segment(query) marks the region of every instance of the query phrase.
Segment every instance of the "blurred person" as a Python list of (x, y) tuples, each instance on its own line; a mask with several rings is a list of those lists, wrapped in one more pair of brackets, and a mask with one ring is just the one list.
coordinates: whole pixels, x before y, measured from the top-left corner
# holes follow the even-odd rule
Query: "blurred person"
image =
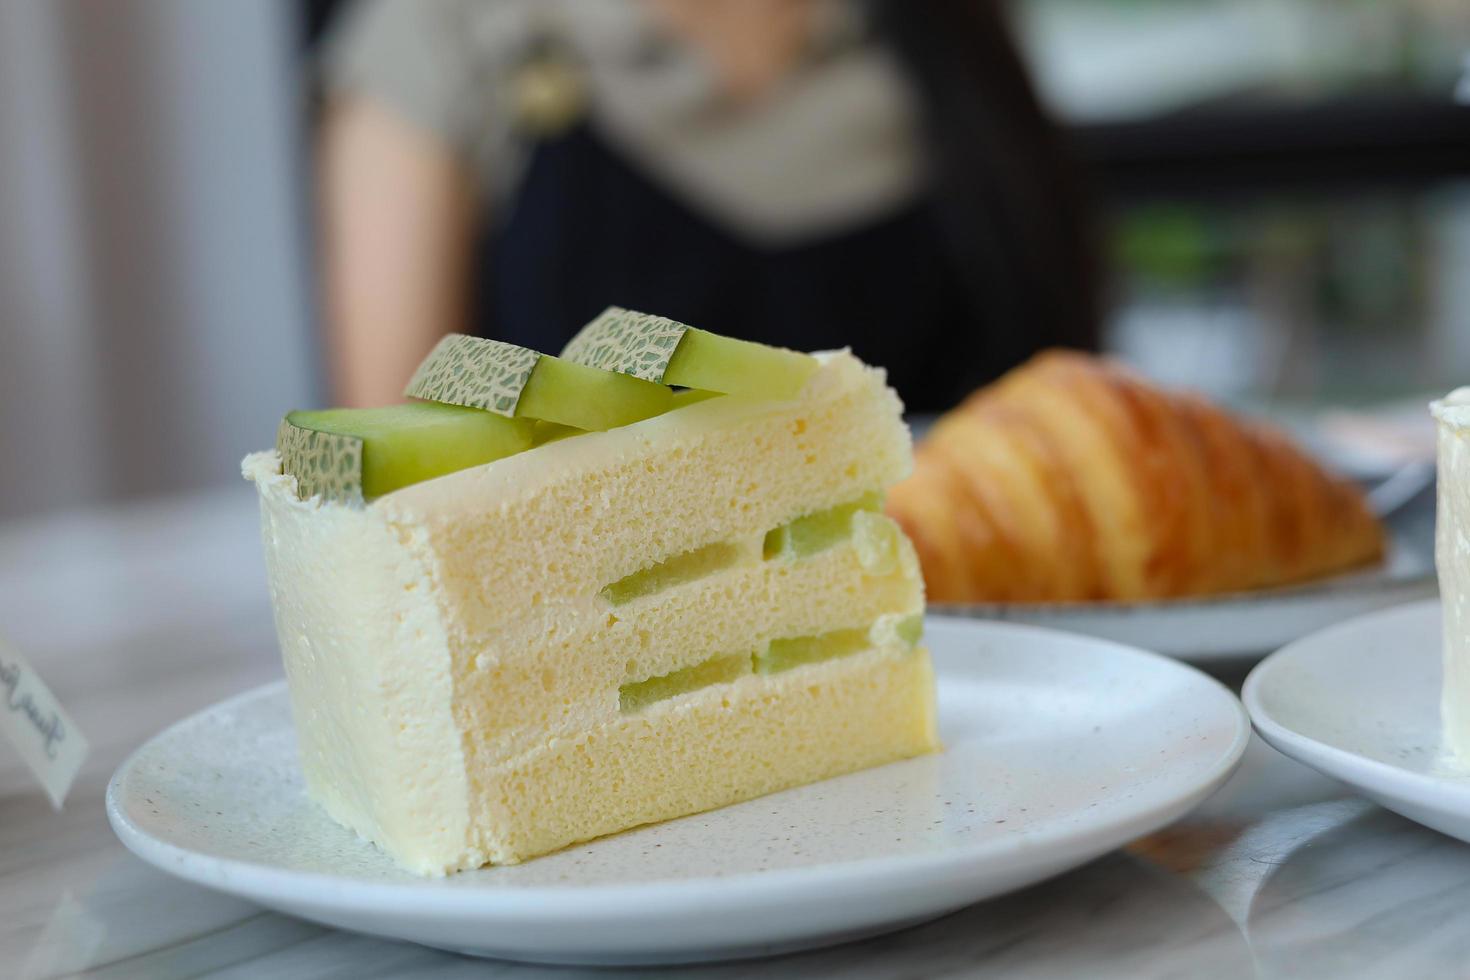
[(446, 331), (470, 332), (552, 352), (610, 303), (656, 313), (720, 333), (808, 350), (849, 346), (868, 362), (882, 365), (912, 411), (939, 411), (1043, 346), (1094, 346), (1098, 306), (1085, 196), (1064, 142), (1041, 108), (997, 4), (989, 0), (861, 3), (832, 0), (363, 0), (339, 11), (323, 56), (324, 111), (319, 159), (325, 313), (336, 398), (350, 406), (395, 402), (415, 364)]

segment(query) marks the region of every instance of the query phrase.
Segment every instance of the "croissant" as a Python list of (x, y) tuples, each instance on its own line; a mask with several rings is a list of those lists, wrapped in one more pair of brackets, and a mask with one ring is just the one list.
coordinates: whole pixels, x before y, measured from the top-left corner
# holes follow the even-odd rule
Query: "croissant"
[(891, 490), (885, 507), (913, 540), (933, 602), (1143, 600), (1255, 589), (1312, 579), (1382, 558), (1384, 531), (1356, 487), (1325, 472), (1286, 437), (1270, 427), (1232, 417), (1197, 396), (1160, 390), (1114, 361), (1073, 352), (1047, 351), (974, 394), (940, 419), (916, 451), (914, 473)]

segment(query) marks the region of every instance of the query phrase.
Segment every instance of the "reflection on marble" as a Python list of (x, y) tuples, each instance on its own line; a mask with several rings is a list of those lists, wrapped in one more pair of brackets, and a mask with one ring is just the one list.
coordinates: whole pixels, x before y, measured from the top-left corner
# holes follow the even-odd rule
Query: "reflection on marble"
[[(0, 754), (0, 976), (43, 978), (84, 972), (103, 977), (475, 976), (554, 978), (642, 975), (648, 971), (587, 971), (487, 962), (336, 931), (293, 919), (170, 878), (129, 856), (111, 835), (101, 808), (106, 779), (124, 756), (167, 722), (279, 675), (250, 498), (240, 492), (0, 531), (0, 629), (30, 655), (93, 741), (94, 751), (63, 813), (54, 814), (17, 761)], [(1237, 775), (1197, 812), (1173, 827), (1060, 878), (891, 936), (772, 960), (657, 971), (660, 978), (841, 977), (1449, 977), (1470, 975), (1470, 847), (1393, 816), (1255, 741)]]
[(1247, 927), (1264, 974), (1283, 977), (1308, 975), (1405, 977), (1434, 975), (1470, 977), (1470, 847), (1367, 803), (1362, 802), (1295, 848), (1274, 867), (1254, 896)]

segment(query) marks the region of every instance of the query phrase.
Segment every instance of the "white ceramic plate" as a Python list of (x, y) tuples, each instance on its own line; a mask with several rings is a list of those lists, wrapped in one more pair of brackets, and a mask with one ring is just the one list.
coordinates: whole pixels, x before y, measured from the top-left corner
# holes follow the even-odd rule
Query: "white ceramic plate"
[(1470, 769), (1443, 756), (1440, 745), (1441, 625), (1438, 601), (1429, 601), (1364, 616), (1297, 641), (1265, 660), (1248, 676), (1243, 696), (1258, 733), (1279, 751), (1349, 785), (1385, 807), (1458, 839), (1470, 841)]
[(1172, 660), (1097, 640), (1008, 625), (930, 619), (928, 642), (935, 656), (945, 751), (600, 840), (514, 867), (486, 869), (432, 881), (401, 873), (375, 848), (338, 826), (304, 796), (284, 684), (270, 685), (216, 706), (157, 735), (120, 767), (107, 790), (108, 817), (121, 840), (137, 855), (171, 874), (332, 926), (484, 955), (539, 962), (615, 964), (685, 962), (761, 955), (841, 941), (922, 921), (1074, 867), (1184, 815), (1230, 775), (1245, 748), (1250, 728), (1238, 701), (1216, 681)]
[(1433, 568), (1432, 527), (1426, 532), (1418, 528), (1393, 535), (1388, 558), (1382, 566), (1298, 586), (1211, 597), (1150, 602), (936, 604), (931, 607), (949, 615), (1014, 622), (1070, 631), (1141, 647), (1191, 662), (1214, 666), (1252, 663), (1286, 644), (1348, 618), (1436, 595), (1437, 587)]

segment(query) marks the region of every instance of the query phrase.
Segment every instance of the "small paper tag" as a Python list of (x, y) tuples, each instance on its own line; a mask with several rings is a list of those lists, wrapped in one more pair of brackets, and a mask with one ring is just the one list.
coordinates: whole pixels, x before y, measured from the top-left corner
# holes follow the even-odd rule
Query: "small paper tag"
[(405, 396), (484, 410), (507, 417), (514, 417), (519, 398), (541, 356), (539, 352), (512, 344), (459, 334), (451, 334), (442, 339), (420, 365), (404, 392)]
[(587, 366), (627, 374), (653, 382), (661, 382), (673, 355), (689, 326), (667, 318), (612, 306), (581, 329), (564, 348), (562, 355), (565, 359)]
[(320, 495), (325, 499), (359, 506), (363, 504), (362, 483), (363, 444), (361, 439), (351, 436), (321, 432), (296, 426), (283, 418), (277, 433), (277, 450), (282, 462), (282, 473), (296, 477), (298, 498), (305, 500)]
[(23, 760), (41, 783), (53, 806), (59, 810), (88, 752), (88, 743), (52, 693), (25, 659), (0, 641), (0, 730), (16, 748)]

